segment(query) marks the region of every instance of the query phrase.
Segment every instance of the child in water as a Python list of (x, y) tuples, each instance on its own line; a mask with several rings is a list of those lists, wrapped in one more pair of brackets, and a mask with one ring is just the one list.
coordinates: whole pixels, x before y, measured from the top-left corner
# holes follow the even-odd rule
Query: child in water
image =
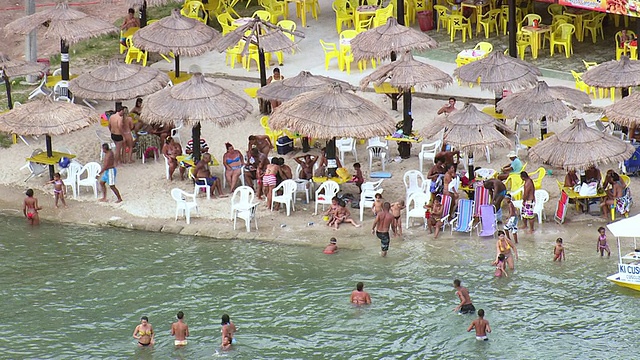
[(487, 333), (491, 333), (491, 329), (488, 321), (484, 319), (485, 313), (483, 309), (479, 309), (477, 313), (478, 314), (478, 318), (472, 321), (470, 325), (467, 330), (469, 332), (475, 329), (476, 335), (476, 340), (483, 341), (488, 341)]
[(324, 254), (333, 254), (337, 252), (338, 251), (337, 240), (334, 236), (330, 240), (330, 244), (326, 246), (324, 250), (323, 251)]
[(555, 247), (554, 248), (554, 257), (553, 261), (559, 261), (566, 260), (565, 255), (565, 250), (563, 246), (563, 239), (561, 238), (557, 238)]
[(23, 215), (27, 218), (30, 225), (39, 225), (39, 218), (38, 211), (43, 209), (38, 204), (38, 200), (34, 196), (34, 192), (32, 189), (28, 189), (25, 194), (27, 196), (24, 200), (23, 205)]
[(498, 261), (496, 264), (496, 269), (494, 274), (496, 277), (500, 277), (504, 275), (506, 277), (508, 277), (508, 275), (505, 268), (505, 255), (501, 253), (498, 257)]
[(67, 205), (65, 201), (66, 187), (61, 179), (60, 173), (54, 173), (54, 179), (46, 183), (55, 185), (54, 186), (55, 207), (59, 209), (58, 202), (61, 201), (64, 207), (67, 208)]
[(606, 231), (604, 227), (599, 227), (598, 229), (599, 235), (597, 243), (597, 252), (601, 252), (600, 253), (602, 257), (604, 254), (605, 249), (609, 257), (610, 255), (610, 251), (609, 246), (607, 242)]
[(232, 343), (230, 338), (227, 336), (226, 336), (223, 341), (223, 342), (221, 346), (221, 350), (222, 350), (226, 351), (231, 350)]

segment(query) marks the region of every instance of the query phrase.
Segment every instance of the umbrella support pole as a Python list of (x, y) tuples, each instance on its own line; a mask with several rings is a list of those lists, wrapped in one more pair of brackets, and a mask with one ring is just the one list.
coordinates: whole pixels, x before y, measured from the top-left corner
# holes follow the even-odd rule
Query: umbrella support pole
[(194, 164), (201, 159), (200, 158), (200, 145), (201, 125), (199, 121), (195, 126), (192, 127), (192, 155), (194, 163)]
[(335, 137), (327, 142), (326, 150), (327, 166), (327, 175), (329, 178), (336, 177), (337, 163), (336, 158)]
[(469, 152), (468, 153), (468, 174), (467, 176), (470, 182), (471, 181), (474, 179), (474, 163), (473, 152), (471, 151)]
[[(53, 157), (52, 150), (52, 145), (51, 136), (47, 134), (45, 139), (46, 147), (47, 157)], [(55, 165), (49, 165), (49, 176), (50, 180), (53, 180), (55, 171), (54, 166)]]
[(68, 81), (70, 76), (69, 65), (69, 48), (65, 41), (61, 40), (61, 79), (64, 80)]
[(540, 140), (543, 141), (547, 133), (547, 121), (546, 116), (543, 116), (541, 120), (540, 121)]
[(179, 55), (175, 55), (174, 73), (176, 79), (178, 79), (180, 76), (180, 66)]
[(629, 96), (629, 88), (621, 88), (621, 97), (624, 98), (628, 96)]
[(140, 8), (139, 12), (140, 24), (140, 28), (142, 28), (146, 26), (147, 24), (147, 4), (146, 0), (144, 0)]
[(2, 74), (2, 80), (3, 78), (5, 84), (7, 97), (8, 105), (8, 109), (11, 110), (13, 109), (13, 104), (11, 94), (11, 85), (10, 81), (8, 77), (4, 71), (0, 70)]
[[(260, 47), (258, 51), (258, 55), (259, 65), (258, 63), (260, 78), (260, 87), (263, 87), (267, 85), (266, 68), (266, 62), (264, 52)], [(269, 102), (261, 98), (260, 103), (260, 114), (269, 114), (268, 106)], [(273, 111), (273, 109), (270, 110)]]
[(511, 21), (508, 21), (508, 27), (509, 37), (508, 41), (509, 47), (509, 55), (514, 58), (517, 58), (517, 46), (516, 41), (517, 25), (515, 20), (516, 18), (516, 0), (508, 0), (508, 17)]
[(122, 108), (122, 102), (120, 101), (116, 101), (115, 104), (115, 111), (117, 111)]
[[(399, 110), (398, 109), (398, 99), (399, 99), (401, 95), (400, 95), (396, 93), (388, 95), (391, 100), (391, 105), (392, 105), (391, 109), (395, 111)], [(391, 52), (390, 56), (390, 60), (392, 61), (396, 61), (396, 56), (395, 52)]]
[[(410, 90), (402, 93), (403, 105), (403, 128), (402, 128), (404, 136), (411, 136), (412, 132), (412, 127), (411, 106), (412, 98)], [(411, 142), (402, 141), (398, 143), (398, 150), (401, 158), (406, 159), (410, 158), (411, 146)]]

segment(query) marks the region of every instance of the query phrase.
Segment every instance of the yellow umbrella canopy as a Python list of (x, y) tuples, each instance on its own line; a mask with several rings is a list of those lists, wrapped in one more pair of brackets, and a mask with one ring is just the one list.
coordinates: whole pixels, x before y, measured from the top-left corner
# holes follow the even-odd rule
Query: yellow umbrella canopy
[(534, 87), (537, 83), (537, 77), (542, 75), (536, 67), (522, 60), (505, 55), (499, 51), (492, 51), (487, 57), (467, 64), (455, 69), (453, 75), (463, 83), (473, 85), (479, 84), (482, 89), (502, 93), (503, 89), (515, 91), (525, 88)]
[(275, 109), (269, 120), (270, 127), (274, 129), (288, 129), (314, 138), (325, 139), (330, 139), (334, 137), (354, 137), (363, 138), (388, 135), (395, 131), (395, 121), (389, 114), (374, 103), (358, 96), (348, 91), (342, 85), (334, 83), (329, 85), (322, 89), (307, 92), (283, 103)]
[(328, 77), (315, 75), (307, 71), (301, 71), (297, 76), (285, 78), (284, 80), (278, 81), (274, 81), (258, 90), (257, 96), (266, 100), (287, 101), (303, 93), (324, 88), (328, 85), (334, 83), (340, 83), (345, 89), (349, 89), (351, 87), (348, 83)]
[(363, 89), (367, 87), (370, 82), (374, 82), (377, 86), (388, 80), (390, 84), (394, 87), (404, 91), (409, 91), (413, 86), (426, 87), (442, 88), (452, 83), (452, 77), (435, 67), (414, 59), (411, 53), (407, 51), (399, 60), (383, 65), (361, 80), (360, 84)]
[(629, 159), (635, 150), (633, 146), (620, 139), (599, 130), (588, 127), (583, 119), (575, 119), (569, 127), (558, 134), (551, 136), (529, 149), (529, 156), (532, 160), (546, 163), (569, 170), (573, 169), (581, 170), (597, 164), (616, 163)]
[(612, 122), (629, 127), (640, 124), (640, 113), (638, 110), (638, 104), (640, 104), (640, 92), (635, 92), (630, 95), (604, 108), (604, 115)]

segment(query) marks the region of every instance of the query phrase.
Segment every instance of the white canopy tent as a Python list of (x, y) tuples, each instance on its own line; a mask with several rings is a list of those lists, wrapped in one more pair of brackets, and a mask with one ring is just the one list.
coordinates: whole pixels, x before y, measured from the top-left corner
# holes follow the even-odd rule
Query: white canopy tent
[(620, 238), (620, 237), (633, 238), (640, 238), (640, 214), (632, 217), (623, 219), (607, 225), (607, 227), (615, 237)]

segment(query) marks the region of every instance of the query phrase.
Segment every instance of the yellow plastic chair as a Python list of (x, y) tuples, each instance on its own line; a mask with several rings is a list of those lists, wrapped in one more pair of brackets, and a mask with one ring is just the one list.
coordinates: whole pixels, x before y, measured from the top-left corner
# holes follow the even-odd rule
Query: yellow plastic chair
[(557, 15), (562, 15), (565, 9), (565, 7), (561, 5), (557, 4), (550, 4), (547, 8), (548, 13), (552, 16)]
[(229, 33), (237, 28), (232, 24), (234, 20), (229, 13), (223, 12), (217, 16), (217, 19), (222, 28), (222, 34), (225, 35)]
[(521, 22), (518, 23), (518, 32), (524, 26), (534, 26), (534, 20), (538, 20), (539, 23), (542, 23), (542, 19), (540, 15), (534, 14), (529, 14), (525, 15)]
[(353, 27), (354, 20), (353, 17), (353, 8), (349, 1), (339, 0), (334, 0), (332, 4), (332, 9), (334, 10), (336, 18), (336, 29), (339, 34), (342, 30), (342, 26), (345, 25), (349, 27)]
[(545, 168), (541, 167), (539, 167), (536, 171), (530, 174), (529, 175), (531, 179), (532, 179), (536, 190), (538, 190), (542, 188), (542, 179), (546, 176), (547, 172)]
[[(501, 26), (503, 30), (503, 35), (506, 35), (508, 31), (509, 10), (508, 6), (502, 6), (501, 11), (500, 18)], [(516, 8), (516, 20), (519, 24), (522, 18), (522, 11), (520, 8)]]
[(553, 56), (554, 52), (556, 46), (560, 46), (564, 47), (566, 58), (569, 58), (572, 53), (573, 55), (572, 42), (572, 36), (575, 31), (574, 25), (568, 24), (560, 24), (556, 30), (552, 34), (550, 41), (550, 55)]
[(583, 21), (582, 25), (583, 29), (583, 34), (586, 34), (588, 30), (591, 35), (593, 43), (596, 43), (597, 34), (600, 33), (603, 40), (604, 40), (603, 20), (606, 15), (605, 13), (597, 14), (593, 19), (589, 20)]
[(470, 20), (466, 18), (461, 15), (452, 15), (448, 18), (450, 19), (451, 42), (453, 42), (456, 34), (459, 29), (462, 34), (462, 39), (463, 43), (466, 42), (466, 36), (468, 32), (469, 39), (472, 39), (472, 29)]
[(550, 32), (545, 32), (543, 38), (543, 43), (542, 48), (545, 48), (547, 40), (550, 42), (550, 39), (552, 35), (558, 27), (559, 25), (564, 24), (572, 24), (572, 19), (569, 17), (563, 15), (561, 16), (555, 16), (553, 21), (551, 25)]
[[(504, 181), (507, 191), (511, 193), (515, 192), (522, 188), (524, 184), (524, 182), (521, 178), (520, 174), (518, 173), (513, 173), (515, 174), (510, 174), (506, 180)], [(519, 196), (514, 196), (516, 197), (512, 200), (521, 200), (522, 196), (520, 193)]]
[(209, 16), (202, 2), (193, 0), (185, 2), (180, 12), (183, 16), (195, 19), (207, 25), (208, 18)]
[(340, 40), (348, 39), (352, 39), (356, 37), (358, 34), (359, 33), (355, 30), (343, 30), (339, 35)]
[(147, 62), (147, 52), (135, 47), (132, 40), (132, 36), (128, 36), (126, 39), (127, 48), (128, 48), (125, 58), (125, 63), (130, 64), (134, 61), (143, 65), (141, 66), (146, 66)]
[(270, 22), (271, 20), (271, 15), (269, 11), (263, 10), (256, 10), (252, 15), (255, 19), (256, 15), (258, 17), (262, 20), (266, 22)]
[(585, 83), (584, 82), (581, 77), (583, 73), (579, 73), (575, 71), (571, 70), (572, 76), (574, 77), (575, 83), (575, 88), (589, 95), (592, 93), (591, 87)]
[(586, 70), (588, 70), (592, 67), (594, 67), (598, 65), (598, 63), (596, 62), (588, 62), (584, 60), (582, 60), (584, 65), (585, 65)]
[(516, 42), (518, 53), (518, 55), (522, 61), (524, 59), (527, 46), (533, 54), (533, 37), (530, 31), (522, 30), (517, 33)]
[(238, 44), (236, 46), (228, 48), (225, 53), (226, 54), (225, 59), (225, 64), (230, 66), (233, 70), (235, 67), (236, 62), (241, 63), (242, 63), (242, 56), (241, 52), (244, 45)]
[[(627, 55), (627, 47), (621, 42), (622, 32), (623, 31), (618, 31), (615, 35), (616, 58), (616, 60), (620, 60), (621, 55)], [(636, 33), (630, 30), (626, 30), (627, 36), (627, 37), (632, 38), (630, 37), (636, 38)]]
[(373, 17), (369, 18), (369, 19), (358, 22), (356, 30), (359, 33), (369, 30), (369, 28), (370, 28), (374, 18)]
[(491, 43), (487, 42), (481, 42), (477, 43), (473, 50), (480, 50), (485, 52), (485, 53), (484, 57), (488, 56), (489, 53), (492, 52), (493, 48), (493, 46)]
[(450, 9), (442, 5), (434, 5), (434, 9), (437, 13), (438, 22), (436, 31), (437, 29), (438, 33), (441, 27), (446, 29), (448, 33), (450, 32), (449, 28), (450, 24), (450, 17), (451, 13)]
[(269, 127), (268, 120), (269, 120), (269, 116), (262, 116), (260, 120), (260, 123), (264, 130), (266, 135), (269, 137), (274, 148), (277, 152), (277, 139), (282, 136), (284, 135), (283, 131), (279, 130), (273, 130)]
[[(479, 19), (479, 23), (481, 24), (485, 34), (485, 38), (489, 38), (492, 29), (495, 29), (496, 35), (499, 33), (498, 24), (498, 18), (501, 13), (501, 9), (495, 9), (487, 12)], [(479, 36), (478, 32), (476, 32), (476, 36)]]
[[(133, 35), (140, 28), (136, 27), (133, 27), (126, 30), (120, 30), (119, 47), (120, 54), (123, 54), (127, 49), (126, 42), (126, 38), (129, 36)], [(124, 40), (125, 44), (122, 44)]]
[[(256, 45), (250, 45), (248, 54), (244, 55), (242, 58), (243, 66), (247, 71), (251, 71), (251, 61), (253, 60), (256, 64), (257, 70), (260, 71), (259, 53)], [(271, 58), (271, 53), (265, 53), (265, 65), (266, 69), (269, 69), (269, 65)]]
[(329, 65), (330, 61), (332, 58), (336, 58), (339, 63), (339, 58), (340, 56), (339, 51), (335, 43), (327, 43), (321, 39), (319, 40), (323, 49), (325, 56), (325, 70), (328, 70)]
[(259, 2), (262, 7), (270, 14), (270, 21), (274, 24), (278, 23), (278, 18), (283, 17), (281, 18), (286, 19), (284, 7), (286, 6), (284, 2), (279, 2), (275, 0), (260, 0)]
[(381, 26), (386, 24), (388, 19), (388, 18), (393, 17), (393, 4), (390, 3), (387, 7), (380, 9), (376, 10), (373, 20), (372, 26), (373, 28)]

